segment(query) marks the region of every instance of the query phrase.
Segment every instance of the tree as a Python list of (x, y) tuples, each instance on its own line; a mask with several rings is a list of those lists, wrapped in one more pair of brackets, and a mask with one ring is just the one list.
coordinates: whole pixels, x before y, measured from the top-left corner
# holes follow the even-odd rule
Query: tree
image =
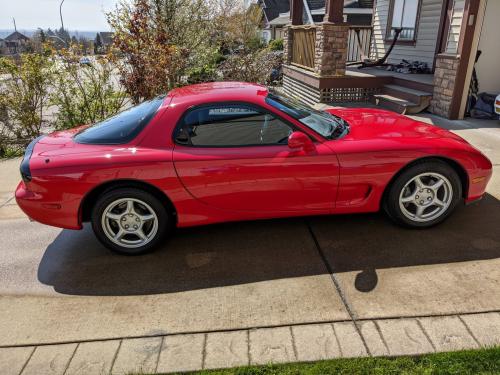
[(114, 50), (119, 53), (120, 58), (123, 62), (119, 68), (121, 80), (134, 102), (153, 97), (183, 83), (190, 74), (198, 73), (216, 64), (219, 46), (214, 38), (215, 30), (213, 10), (207, 0), (134, 0), (121, 2), (114, 12), (108, 14), (108, 21), (115, 32), (114, 37)]
[(122, 88), (113, 76), (114, 64), (106, 58), (102, 58), (88, 66), (81, 67), (78, 63), (78, 48), (73, 48), (60, 50), (62, 60), (54, 74), (54, 81), (50, 98), (51, 104), (58, 107), (54, 124), (56, 129), (68, 129), (79, 125), (97, 123), (117, 113), (125, 106), (126, 96)]
[(99, 54), (102, 49), (102, 43), (101, 38), (99, 33), (97, 33), (96, 36), (94, 44), (94, 54)]
[(23, 147), (32, 139), (40, 135), (45, 121), (44, 111), (48, 104), (50, 86), (53, 80), (53, 61), (44, 54), (23, 54), (17, 63), (7, 58), (0, 58), (0, 74), (6, 75), (11, 78), (3, 81), (0, 93), (0, 154), (5, 151), (7, 146)]

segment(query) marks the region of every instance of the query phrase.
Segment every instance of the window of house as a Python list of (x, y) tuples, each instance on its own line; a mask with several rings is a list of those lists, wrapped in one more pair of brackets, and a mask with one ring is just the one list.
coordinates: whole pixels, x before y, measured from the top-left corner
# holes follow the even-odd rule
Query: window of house
[(416, 39), (417, 24), (418, 20), (420, 5), (420, 0), (391, 0), (391, 4), (389, 12), (387, 32), (386, 38), (389, 40), (393, 40), (396, 29), (401, 29), (398, 39), (398, 41), (415, 41)]
[(201, 147), (232, 147), (258, 145), (286, 145), (293, 128), (281, 120), (266, 112), (255, 107), (242, 104), (216, 104), (205, 106), (191, 110), (186, 114), (177, 129), (175, 136), (176, 143)]

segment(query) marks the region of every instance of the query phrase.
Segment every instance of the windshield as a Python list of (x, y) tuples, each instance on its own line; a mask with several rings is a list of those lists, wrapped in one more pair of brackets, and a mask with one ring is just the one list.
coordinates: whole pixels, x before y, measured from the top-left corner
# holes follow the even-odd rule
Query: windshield
[(135, 138), (140, 132), (149, 122), (153, 118), (164, 99), (164, 96), (144, 102), (121, 112), (114, 116), (101, 122), (97, 123), (77, 134), (74, 138), (76, 142), (88, 144), (123, 144), (128, 142)]
[(348, 125), (343, 119), (328, 112), (324, 111), (320, 111), (298, 101), (288, 97), (271, 93), (266, 97), (266, 103), (287, 114), (321, 135), (326, 138), (331, 139), (335, 139), (345, 135), (348, 130)]

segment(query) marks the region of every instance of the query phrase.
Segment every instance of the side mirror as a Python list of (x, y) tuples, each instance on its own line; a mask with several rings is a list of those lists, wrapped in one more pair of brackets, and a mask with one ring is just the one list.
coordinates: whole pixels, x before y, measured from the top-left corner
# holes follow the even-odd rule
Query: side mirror
[(300, 151), (298, 150), (310, 151), (314, 149), (314, 144), (310, 138), (305, 134), (299, 131), (293, 131), (288, 138), (288, 147), (293, 151)]

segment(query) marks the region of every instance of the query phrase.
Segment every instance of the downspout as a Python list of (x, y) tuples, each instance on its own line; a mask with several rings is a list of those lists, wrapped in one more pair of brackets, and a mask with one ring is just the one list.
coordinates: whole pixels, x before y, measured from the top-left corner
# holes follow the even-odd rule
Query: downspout
[(302, 0), (303, 2), (304, 8), (308, 17), (310, 24), (313, 25), (315, 24), (313, 20), (313, 18), (310, 9), (308, 5), (307, 0)]

